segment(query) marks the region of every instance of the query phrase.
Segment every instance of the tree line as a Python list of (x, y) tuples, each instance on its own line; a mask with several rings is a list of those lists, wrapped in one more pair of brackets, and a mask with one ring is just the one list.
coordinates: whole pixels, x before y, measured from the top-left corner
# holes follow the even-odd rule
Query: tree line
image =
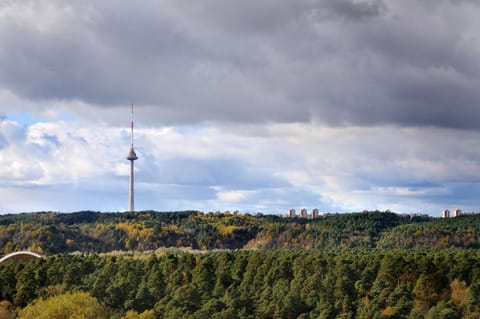
[(26, 263), (0, 264), (1, 305), (0, 310), (22, 318), (40, 317), (41, 313), (49, 314), (52, 319), (66, 307), (72, 313), (83, 312), (82, 318), (299, 318), (366, 318), (429, 318), (480, 318), (480, 252), (476, 250), (445, 249), (441, 250), (402, 250), (357, 249), (337, 250), (251, 250), (212, 252), (197, 254), (182, 253), (148, 254), (141, 258), (111, 256), (62, 254)]

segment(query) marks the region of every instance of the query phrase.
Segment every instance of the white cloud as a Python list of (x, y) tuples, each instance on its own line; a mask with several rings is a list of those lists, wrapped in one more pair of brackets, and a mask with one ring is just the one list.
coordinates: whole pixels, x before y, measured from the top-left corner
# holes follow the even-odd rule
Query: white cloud
[[(243, 210), (282, 213), (290, 207), (317, 207), (324, 211), (346, 211), (366, 209), (397, 209), (403, 212), (427, 210), (435, 215), (447, 203), (474, 209), (469, 195), (461, 196), (462, 185), (475, 184), (480, 178), (480, 151), (475, 146), (479, 137), (475, 131), (461, 131), (431, 128), (402, 128), (387, 126), (369, 127), (329, 128), (312, 124), (272, 124), (259, 127), (246, 125), (149, 128), (138, 127), (136, 134), (136, 149), (140, 159), (136, 161), (137, 203), (139, 209), (159, 209)], [(61, 210), (93, 209), (120, 210), (126, 206), (129, 166), (125, 158), (129, 144), (128, 129), (98, 125), (84, 126), (78, 122), (41, 122), (23, 128), (14, 122), (3, 120), (2, 131), (14, 133), (2, 134), (7, 144), (0, 152), (1, 161), (9, 164), (0, 168), (3, 184), (0, 193), (4, 199), (0, 207), (3, 210), (41, 210), (56, 206)], [(19, 196), (10, 196), (13, 190), (19, 194), (25, 194), (24, 201), (15, 208)], [(76, 200), (83, 197), (96, 199), (90, 202)], [(31, 195), (37, 189), (43, 196)]]
[(217, 194), (218, 199), (221, 201), (233, 203), (237, 202), (241, 200), (245, 199), (246, 196), (248, 196), (248, 191), (219, 191)]

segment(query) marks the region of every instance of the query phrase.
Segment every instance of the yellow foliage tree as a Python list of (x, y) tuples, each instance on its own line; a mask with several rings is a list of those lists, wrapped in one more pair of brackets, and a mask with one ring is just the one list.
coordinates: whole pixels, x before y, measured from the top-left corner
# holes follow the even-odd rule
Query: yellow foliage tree
[(381, 315), (382, 316), (387, 317), (391, 315), (392, 313), (393, 308), (390, 306), (388, 306), (382, 310)]
[(465, 306), (467, 302), (468, 296), (468, 288), (466, 283), (457, 279), (456, 279), (452, 281), (450, 285), (451, 289), (451, 299), (453, 304), (459, 309), (463, 309)]
[(101, 319), (109, 317), (107, 309), (100, 304), (95, 298), (84, 292), (77, 292), (75, 293), (68, 293), (52, 297), (48, 299), (39, 299), (26, 307), (19, 312), (18, 319), (29, 319), (33, 318), (40, 319)]
[(154, 311), (152, 310), (147, 310), (140, 314), (132, 310), (128, 311), (121, 319), (155, 319)]

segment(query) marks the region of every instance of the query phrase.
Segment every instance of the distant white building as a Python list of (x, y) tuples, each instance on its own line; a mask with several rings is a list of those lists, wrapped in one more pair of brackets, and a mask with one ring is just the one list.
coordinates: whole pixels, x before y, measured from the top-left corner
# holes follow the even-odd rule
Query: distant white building
[(307, 209), (303, 208), (302, 208), (300, 212), (300, 217), (303, 218), (307, 218)]
[(312, 210), (312, 219), (314, 219), (318, 218), (319, 212), (317, 208), (316, 208)]
[(295, 218), (296, 216), (295, 208), (294, 210), (293, 208), (289, 210), (288, 215), (290, 218)]
[(443, 218), (449, 218), (450, 216), (450, 211), (448, 209), (444, 209), (446, 210), (443, 210), (442, 215)]
[(462, 211), (461, 210), (457, 208), (458, 209), (455, 209), (453, 213), (454, 217), (460, 217), (458, 216), (462, 215)]

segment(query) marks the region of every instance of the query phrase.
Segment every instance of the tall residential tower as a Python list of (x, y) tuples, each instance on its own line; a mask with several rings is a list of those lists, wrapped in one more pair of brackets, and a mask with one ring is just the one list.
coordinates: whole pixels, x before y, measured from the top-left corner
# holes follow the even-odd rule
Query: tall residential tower
[(132, 102), (131, 111), (131, 144), (130, 149), (128, 155), (126, 159), (130, 161), (130, 175), (129, 196), (129, 210), (130, 212), (134, 212), (134, 161), (138, 159), (138, 158), (134, 150), (133, 137), (134, 121), (133, 104)]

